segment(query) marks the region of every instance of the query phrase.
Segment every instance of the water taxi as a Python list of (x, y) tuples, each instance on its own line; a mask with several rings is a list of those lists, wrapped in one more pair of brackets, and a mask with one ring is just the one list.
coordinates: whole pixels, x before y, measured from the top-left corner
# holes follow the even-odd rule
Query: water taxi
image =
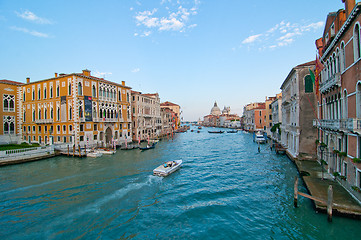
[(174, 161), (169, 161), (159, 166), (153, 170), (153, 174), (159, 176), (167, 176), (176, 171), (180, 168), (182, 164), (182, 160), (176, 160)]

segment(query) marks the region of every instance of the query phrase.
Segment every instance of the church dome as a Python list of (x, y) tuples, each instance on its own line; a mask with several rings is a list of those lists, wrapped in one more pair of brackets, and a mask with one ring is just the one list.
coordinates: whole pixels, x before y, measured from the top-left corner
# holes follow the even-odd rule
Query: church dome
[(217, 116), (221, 115), (221, 111), (219, 107), (218, 107), (216, 102), (215, 101), (214, 105), (211, 110), (211, 115), (213, 115)]

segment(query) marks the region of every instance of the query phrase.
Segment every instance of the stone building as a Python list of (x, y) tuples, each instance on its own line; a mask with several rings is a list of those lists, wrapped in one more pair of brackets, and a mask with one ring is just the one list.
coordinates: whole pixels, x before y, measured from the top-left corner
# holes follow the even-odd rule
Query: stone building
[(158, 138), (160, 135), (162, 130), (162, 126), (160, 106), (160, 99), (158, 93), (152, 94), (143, 94), (140, 92), (132, 91), (132, 114), (133, 136), (133, 141), (139, 141), (150, 139)]
[(257, 103), (251, 103), (244, 106), (243, 113), (243, 122), (244, 130), (253, 132), (254, 131), (262, 131), (266, 130), (265, 111), (265, 103), (263, 102), (259, 102)]
[(0, 80), (0, 96), (3, 98), (0, 110), (1, 121), (0, 136), (0, 144), (18, 143), (21, 139), (20, 133), (21, 129), (21, 125), (19, 123), (19, 98), (21, 98), (19, 91), (19, 86), (23, 85), (23, 83), (7, 80)]
[(104, 79), (91, 76), (90, 70), (83, 70), (83, 73), (57, 74), (52, 78), (34, 82), (30, 82), (30, 78), (27, 78), (27, 82), (19, 87), (19, 95), (21, 98), (19, 101), (19, 121), (20, 131), (23, 141), (42, 144), (58, 144), (62, 143), (72, 145), (89, 146), (111, 146), (119, 144), (127, 138), (131, 138), (130, 91), (130, 87), (125, 86), (125, 81), (120, 84), (108, 81)]
[(318, 156), (327, 162), (327, 167), (329, 172), (336, 172), (344, 177), (347, 181), (340, 181), (352, 194), (361, 200), (361, 195), (353, 190), (352, 186), (361, 188), (361, 164), (357, 159), (361, 159), (361, 66), (361, 3), (355, 3), (355, 0), (342, 0), (345, 4), (345, 10), (341, 10), (328, 14), (324, 31), (322, 38), (316, 40), (316, 46), (319, 51), (320, 56), (320, 60), (323, 65), (323, 69), (320, 75), (320, 85), (318, 103), (318, 119), (314, 119), (314, 124), (318, 129), (318, 134), (317, 138), (327, 146), (322, 152), (322, 157), (318, 147)]
[(310, 159), (315, 158), (315, 140), (317, 135), (313, 128), (312, 123), (315, 116), (313, 111), (316, 107), (316, 96), (313, 91), (313, 85), (310, 73), (310, 69), (313, 70), (315, 66), (315, 61), (305, 63), (297, 66), (292, 69), (281, 86), (282, 94), (282, 114), (281, 137), (282, 145), (286, 146), (288, 154), (293, 158), (304, 159)]
[(276, 99), (271, 103), (272, 115), (272, 127), (274, 126), (278, 126), (277, 128), (275, 127), (275, 131), (273, 132), (271, 132), (271, 137), (275, 140), (279, 142), (281, 141), (281, 135), (279, 130), (282, 123), (282, 93), (280, 93), (276, 95)]

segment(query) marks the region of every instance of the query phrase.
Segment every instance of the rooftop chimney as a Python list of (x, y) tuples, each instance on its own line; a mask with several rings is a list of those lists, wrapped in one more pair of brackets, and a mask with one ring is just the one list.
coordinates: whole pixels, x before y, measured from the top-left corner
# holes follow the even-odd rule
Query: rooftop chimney
[(125, 86), (125, 81), (122, 81), (122, 85)]
[(59, 77), (58, 76), (58, 73), (55, 73), (55, 78)]
[(349, 16), (356, 4), (356, 1), (354, 0), (342, 0), (343, 3), (345, 3), (346, 17), (347, 19)]
[(28, 76), (26, 79), (26, 83), (29, 84), (30, 82), (30, 78)]
[(91, 71), (87, 69), (86, 69), (82, 71), (83, 73), (83, 75), (90, 77), (90, 73)]

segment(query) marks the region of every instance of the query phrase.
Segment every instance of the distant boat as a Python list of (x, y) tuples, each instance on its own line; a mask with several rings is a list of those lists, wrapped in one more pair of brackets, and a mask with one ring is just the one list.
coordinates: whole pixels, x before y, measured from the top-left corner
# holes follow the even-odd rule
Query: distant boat
[(200, 127), (199, 125), (198, 129), (202, 129), (201, 125)]
[(231, 131), (227, 131), (227, 133), (237, 133), (239, 131), (237, 130), (229, 130)]
[(182, 164), (182, 160), (177, 160), (173, 161), (170, 161), (163, 164), (159, 166), (153, 170), (153, 174), (159, 176), (167, 176), (176, 171), (180, 168)]
[(129, 150), (138, 149), (139, 147), (139, 145), (135, 144), (129, 144), (126, 146), (124, 145), (119, 149), (124, 150)]
[(207, 131), (210, 133), (214, 133), (219, 134), (224, 133), (224, 131)]
[(255, 135), (255, 141), (256, 143), (260, 143), (261, 144), (266, 143), (266, 139), (265, 138), (262, 134), (258, 133)]
[(108, 155), (111, 155), (116, 153), (116, 150), (115, 150), (108, 148), (99, 148), (98, 147), (97, 152)]
[(156, 143), (151, 144), (153, 145), (148, 145), (145, 147), (139, 147), (139, 149), (143, 151), (151, 149), (154, 149), (156, 144)]
[(101, 157), (103, 154), (95, 150), (91, 150), (90, 152), (87, 152), (86, 156), (89, 157), (94, 157), (92, 158)]

